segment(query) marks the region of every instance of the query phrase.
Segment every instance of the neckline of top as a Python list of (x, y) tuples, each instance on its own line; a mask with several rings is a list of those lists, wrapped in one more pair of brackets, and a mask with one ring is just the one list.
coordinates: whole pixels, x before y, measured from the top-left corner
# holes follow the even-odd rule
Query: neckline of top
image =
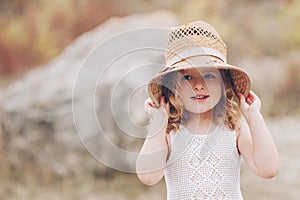
[(181, 128), (185, 134), (186, 133), (188, 135), (198, 137), (205, 137), (203, 138), (210, 136), (212, 136), (219, 131), (221, 131), (220, 129), (220, 125), (217, 125), (212, 131), (204, 134), (200, 134), (192, 133), (186, 128), (183, 126), (181, 126)]

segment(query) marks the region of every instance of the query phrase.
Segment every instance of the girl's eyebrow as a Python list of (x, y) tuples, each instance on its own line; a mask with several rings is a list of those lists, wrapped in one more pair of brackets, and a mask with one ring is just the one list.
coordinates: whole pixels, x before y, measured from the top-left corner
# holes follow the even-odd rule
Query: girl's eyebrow
[(186, 74), (190, 74), (192, 73), (188, 70), (182, 70), (179, 72), (183, 75)]

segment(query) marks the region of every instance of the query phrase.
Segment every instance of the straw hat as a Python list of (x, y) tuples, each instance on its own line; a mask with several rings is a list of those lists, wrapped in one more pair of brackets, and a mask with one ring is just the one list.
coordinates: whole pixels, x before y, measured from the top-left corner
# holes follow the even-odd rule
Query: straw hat
[(250, 76), (245, 71), (238, 67), (228, 64), (226, 60), (227, 52), (227, 47), (219, 35), (213, 27), (205, 22), (198, 21), (179, 26), (173, 27), (170, 34), (166, 53), (165, 54), (166, 67), (151, 79), (148, 85), (148, 93), (153, 102), (158, 106), (159, 104), (162, 93), (162, 83), (165, 76), (171, 72), (177, 71), (190, 68), (213, 68), (226, 70), (231, 78), (233, 87), (236, 94), (242, 93), (245, 97), (249, 94), (251, 83)]

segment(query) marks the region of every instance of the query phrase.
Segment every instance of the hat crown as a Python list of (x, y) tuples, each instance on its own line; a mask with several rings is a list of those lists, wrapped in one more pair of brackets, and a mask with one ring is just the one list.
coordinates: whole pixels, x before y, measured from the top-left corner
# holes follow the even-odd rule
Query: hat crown
[(171, 32), (169, 38), (167, 50), (165, 56), (166, 63), (173, 57), (179, 54), (183, 51), (188, 49), (199, 48), (209, 48), (218, 51), (226, 58), (227, 54), (227, 48), (225, 44), (217, 32), (212, 26), (205, 22), (201, 21), (198, 21), (190, 23), (184, 25), (171, 28)]

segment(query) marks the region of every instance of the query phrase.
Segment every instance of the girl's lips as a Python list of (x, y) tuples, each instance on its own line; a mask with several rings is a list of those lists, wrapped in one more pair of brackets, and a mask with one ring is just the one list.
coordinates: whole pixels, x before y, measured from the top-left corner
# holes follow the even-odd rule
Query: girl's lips
[(209, 99), (209, 95), (200, 94), (192, 97), (190, 98), (196, 101), (202, 102), (206, 100), (208, 97)]

